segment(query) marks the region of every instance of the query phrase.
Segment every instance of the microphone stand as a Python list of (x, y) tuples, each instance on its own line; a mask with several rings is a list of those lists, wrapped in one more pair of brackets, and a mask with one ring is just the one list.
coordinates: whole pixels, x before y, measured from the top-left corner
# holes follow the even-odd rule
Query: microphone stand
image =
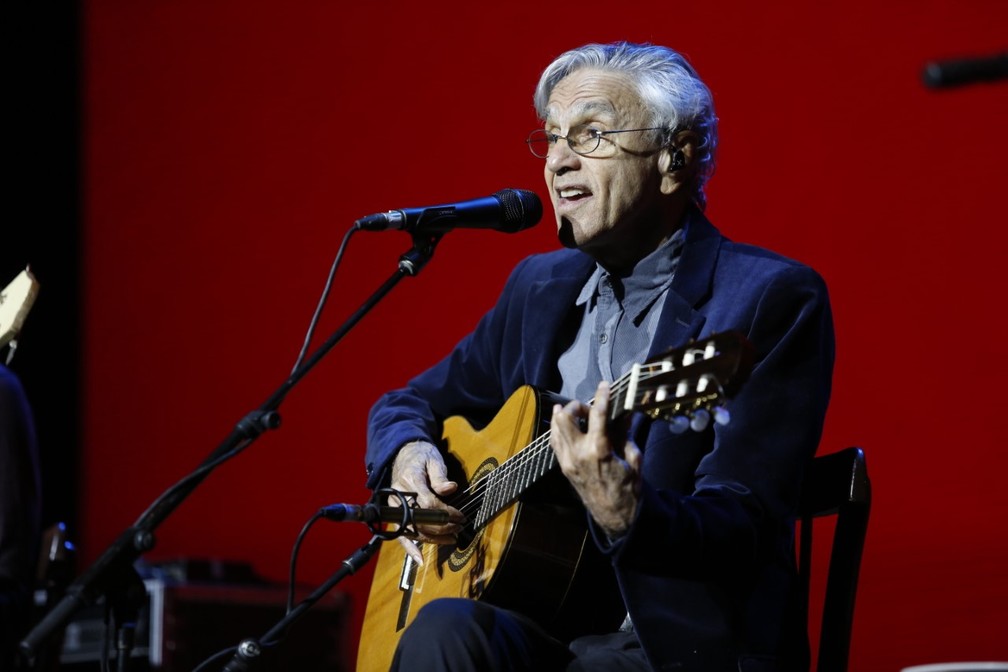
[(288, 629), (295, 622), (348, 574), (353, 574), (367, 563), (379, 549), (382, 542), (391, 537), (375, 534), (368, 542), (343, 561), (340, 568), (332, 576), (289, 612), (258, 640), (251, 638), (242, 640), (230, 662), (222, 668), (222, 672), (245, 672), (255, 668), (261, 659), (263, 648), (277, 643), (285, 636)]
[(313, 353), (288, 378), (262, 405), (242, 418), (231, 432), (193, 473), (161, 494), (133, 525), (126, 529), (84, 573), (69, 585), (64, 596), (32, 629), (19, 644), (20, 657), (29, 665), (33, 667), (38, 650), (80, 610), (95, 603), (104, 594), (109, 604), (116, 605), (118, 663), (119, 672), (124, 672), (132, 645), (132, 636), (136, 615), (135, 586), (139, 578), (133, 565), (138, 558), (155, 546), (154, 531), (216, 467), (245, 449), (267, 430), (273, 430), (280, 426), (279, 406), (290, 391), (347, 333), (405, 277), (417, 275), (430, 259), (444, 232), (429, 235), (411, 231), (414, 246), (400, 257), (396, 271)]

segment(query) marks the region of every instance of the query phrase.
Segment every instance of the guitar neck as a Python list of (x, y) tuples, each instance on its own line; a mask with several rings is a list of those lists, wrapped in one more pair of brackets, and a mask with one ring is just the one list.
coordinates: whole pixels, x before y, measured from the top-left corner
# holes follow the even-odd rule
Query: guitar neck
[(549, 444), (551, 432), (547, 431), (530, 444), (508, 459), (478, 482), (473, 489), (481, 498), (478, 510), (473, 518), (472, 523), (476, 529), (482, 528), (500, 512), (518, 499), (522, 494), (556, 466), (556, 457)]
[[(728, 422), (728, 412), (719, 405), (745, 379), (752, 360), (752, 347), (738, 332), (724, 332), (667, 352), (647, 362), (634, 364), (632, 369), (611, 384), (607, 420), (609, 425), (631, 412), (643, 412), (653, 419), (663, 417), (673, 421), (674, 431), (682, 432), (689, 428), (701, 431), (707, 427), (711, 410), (716, 410), (716, 422)], [(475, 483), (463, 495), (470, 500), (470, 520), (477, 530), (481, 528), (511, 504), (556, 466), (556, 458), (549, 444), (550, 432), (546, 431)]]
[[(556, 457), (550, 446), (550, 430), (546, 430), (531, 443), (503, 462), (499, 467), (488, 474), (471, 488), (472, 494), (482, 498), (472, 522), (476, 529), (482, 528), (500, 512), (509, 506), (556, 466)], [(619, 378), (612, 386), (610, 394), (609, 423), (626, 414), (627, 394), (634, 394), (630, 382), (635, 373), (639, 374), (638, 367)], [(594, 399), (585, 403), (592, 406)]]

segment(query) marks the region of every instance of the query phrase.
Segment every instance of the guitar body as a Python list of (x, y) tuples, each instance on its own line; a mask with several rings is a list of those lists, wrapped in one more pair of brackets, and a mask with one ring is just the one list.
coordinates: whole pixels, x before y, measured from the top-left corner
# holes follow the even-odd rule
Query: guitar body
[[(422, 606), (435, 599), (446, 597), (476, 599), (524, 613), (561, 638), (614, 629), (625, 614), (611, 570), (587, 535), (586, 513), (559, 470), (555, 469), (471, 535), (461, 535), (458, 546), (421, 545), (425, 564), (416, 568), (396, 541), (384, 543), (378, 554), (358, 652), (357, 672), (387, 672), (400, 635)], [(459, 482), (460, 493), (526, 447), (549, 426), (543, 424), (542, 412), (545, 402), (534, 388), (526, 386), (515, 392), (489, 425), (477, 432), (463, 417), (451, 417), (444, 422), (443, 446), (450, 477)], [(464, 511), (464, 502), (450, 502)]]

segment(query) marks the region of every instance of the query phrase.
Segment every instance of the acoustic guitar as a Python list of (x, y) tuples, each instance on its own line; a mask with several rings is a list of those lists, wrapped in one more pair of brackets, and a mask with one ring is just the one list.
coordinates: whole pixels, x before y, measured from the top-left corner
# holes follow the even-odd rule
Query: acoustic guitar
[(10, 348), (6, 362), (9, 364), (16, 348), (16, 339), (37, 296), (39, 286), (37, 281), (28, 268), (22, 271), (0, 291), (0, 348), (9, 344)]
[[(387, 672), (401, 633), (422, 606), (439, 597), (458, 597), (481, 600), (525, 614), (562, 639), (588, 633), (614, 631), (626, 614), (611, 570), (588, 536), (586, 513), (559, 469), (549, 442), (549, 412), (555, 399), (527, 385), (516, 391), (487, 426), (477, 431), (465, 418), (454, 416), (444, 420), (442, 447), (451, 478), (459, 483), (459, 491), (447, 500), (467, 517), (456, 545), (420, 544), (424, 563), (418, 567), (397, 542), (385, 543), (379, 551), (358, 649), (357, 672)], [(749, 373), (753, 350), (744, 337), (735, 332), (724, 332), (670, 351), (636, 366), (611, 385), (609, 423), (615, 423), (635, 412), (672, 421), (673, 431), (701, 431), (712, 421), (723, 424), (729, 420), (725, 403)]]

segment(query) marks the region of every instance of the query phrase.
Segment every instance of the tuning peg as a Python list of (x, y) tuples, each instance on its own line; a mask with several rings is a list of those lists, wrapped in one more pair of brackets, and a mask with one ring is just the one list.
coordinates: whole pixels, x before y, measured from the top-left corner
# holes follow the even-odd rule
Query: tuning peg
[(705, 430), (709, 424), (711, 417), (709, 412), (704, 409), (698, 409), (694, 413), (689, 425), (692, 430), (696, 432), (701, 432)]
[(713, 418), (716, 424), (723, 426), (729, 424), (730, 420), (730, 414), (727, 408), (721, 406), (713, 408)]
[(690, 418), (680, 415), (679, 416), (675, 416), (670, 419), (670, 430), (675, 434), (681, 434), (687, 431), (690, 427)]

